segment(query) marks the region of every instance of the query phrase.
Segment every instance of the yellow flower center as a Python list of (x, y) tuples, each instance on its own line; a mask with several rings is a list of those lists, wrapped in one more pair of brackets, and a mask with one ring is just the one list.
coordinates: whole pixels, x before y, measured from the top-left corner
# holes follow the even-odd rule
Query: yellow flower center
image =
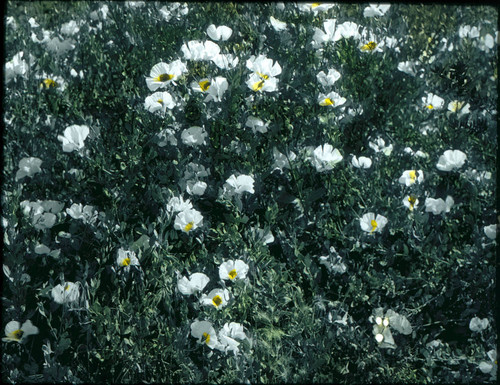
[(66, 284), (64, 290), (67, 291), (69, 290), (70, 286), (69, 284)]
[(214, 305), (214, 306), (218, 307), (222, 302), (222, 298), (218, 295), (216, 295), (212, 300), (212, 301)]
[(210, 81), (206, 80), (199, 82), (199, 85), (202, 91), (204, 91), (204, 92), (208, 90), (211, 84)]
[(190, 222), (184, 227), (184, 231), (187, 232), (189, 232), (193, 227), (194, 226), (194, 222)]
[(411, 194), (408, 198), (408, 202), (410, 203), (410, 210), (413, 210), (414, 208), (414, 206), (416, 202), (416, 196), (412, 195)]
[(122, 262), (122, 266), (128, 266), (130, 265), (130, 261), (131, 261), (129, 257), (125, 258)]
[(327, 98), (321, 102), (320, 103), (321, 106), (332, 106), (336, 103), (329, 98)]
[(372, 228), (371, 232), (375, 231), (378, 225), (376, 221), (375, 220), (371, 220), (371, 223), (370, 221)]
[(237, 273), (235, 269), (231, 270), (228, 274), (228, 275), (232, 281), (237, 275)]
[(427, 105), (426, 108), (430, 110), (434, 109), (434, 106), (431, 104)]
[(458, 111), (463, 107), (464, 103), (465, 102), (453, 101), (452, 103), (452, 107), (451, 111), (453, 112), (457, 112)]
[(377, 43), (373, 42), (375, 41), (371, 41), (361, 47), (361, 50), (364, 51), (372, 51), (377, 47)]
[(257, 73), (262, 79), (266, 80), (270, 77), (268, 75), (260, 73), (261, 72), (257, 72)]
[(163, 104), (163, 99), (158, 99), (157, 102), (161, 104)]
[(174, 75), (168, 74), (162, 74), (157, 77), (153, 79), (156, 81), (161, 82), (165, 82), (170, 80), (173, 79)]
[(311, 9), (312, 7), (313, 9), (319, 6), (321, 4), (319, 3), (312, 3), (311, 5)]
[(264, 85), (265, 80), (261, 80), (261, 81), (254, 83), (252, 87), (253, 91), (258, 91), (262, 89)]
[(205, 339), (206, 344), (208, 344), (210, 340), (210, 336), (209, 334), (205, 332), (204, 334), (203, 332), (203, 336)]
[(53, 80), (49, 78), (45, 79), (44, 79), (40, 85), (42, 88), (45, 87), (45, 89), (54, 88), (57, 86), (57, 83)]
[(20, 329), (19, 329), (12, 332), (8, 335), (8, 337), (16, 340), (19, 341), (22, 337), (24, 333), (24, 331)]
[(409, 173), (410, 178), (412, 182), (415, 182), (416, 178), (416, 172), (415, 170), (411, 170)]

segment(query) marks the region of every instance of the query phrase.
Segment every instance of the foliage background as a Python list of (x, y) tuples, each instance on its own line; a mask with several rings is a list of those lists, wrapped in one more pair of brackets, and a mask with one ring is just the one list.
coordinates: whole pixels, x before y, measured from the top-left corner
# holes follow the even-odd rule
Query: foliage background
[[(188, 3), (189, 14), (165, 22), (157, 11), (167, 3), (149, 2), (138, 11), (120, 2), (9, 2), (5, 13), (16, 20), (17, 30), (5, 25), (5, 62), (21, 50), (36, 57), (37, 68), (4, 88), (4, 117), (2, 209), (4, 228), (4, 261), (13, 279), (3, 279), (3, 321), (31, 319), (41, 332), (22, 344), (3, 343), (2, 382), (262, 382), (417, 383), (489, 381), (477, 367), (495, 345), (495, 244), (485, 237), (482, 227), (495, 223), (497, 127), (497, 50), (484, 54), (471, 41), (457, 37), (461, 25), (480, 26), (494, 35), (498, 13), (495, 7), (393, 4), (385, 17), (363, 18), (364, 4), (343, 4), (319, 14), (301, 12), (289, 2), (282, 11), (272, 3)], [(209, 24), (230, 26), (234, 35), (220, 46), (239, 57), (240, 65), (223, 73), (231, 84), (219, 111), (188, 90), (192, 80), (223, 72), (209, 63), (188, 61), (189, 75), (177, 85), (184, 105), (165, 119), (147, 112), (142, 105), (149, 94), (144, 78), (158, 61), (169, 62), (181, 57), (180, 46), (188, 40), (207, 40), (205, 32)], [(220, 262), (241, 257), (250, 265), (249, 282), (235, 282), (230, 288), (236, 300), (220, 312), (200, 307), (196, 299), (176, 292), (177, 272), (205, 272), (214, 288)], [(204, 229), (193, 235), (180, 234), (163, 212), (168, 199), (181, 193), (178, 183), (188, 162), (202, 163), (212, 171), (206, 195), (191, 198), (204, 217)], [(383, 36), (397, 36), (399, 52), (386, 48), (382, 54), (362, 54), (351, 39), (325, 47), (322, 56), (309, 45), (314, 31), (327, 18), (355, 22)], [(98, 224), (87, 224), (63, 216), (49, 231), (37, 231), (23, 214), (19, 202), (38, 199), (92, 205), (100, 211)], [(218, 326), (229, 320), (244, 324), (248, 336), (238, 357), (213, 353), (190, 337), (190, 323), (195, 319), (209, 319)], [(302, 156), (282, 173), (272, 170), (274, 146), (283, 153), (329, 142), (345, 156), (332, 172), (319, 173)], [(245, 59), (262, 52), (280, 63), (279, 92), (247, 100)], [(368, 318), (378, 306), (406, 315), (414, 329), (410, 336), (396, 335), (396, 350), (379, 349)], [(82, 20), (75, 49), (65, 57), (54, 55), (31, 39), (30, 16), (46, 30), (56, 31), (69, 20)], [(334, 88), (364, 113), (352, 115), (326, 111), (317, 104), (317, 72), (331, 68), (341, 70), (342, 76)], [(175, 126), (203, 125), (209, 133), (208, 144), (195, 152), (185, 145), (158, 147), (157, 132)], [(84, 286), (89, 307), (74, 312), (53, 303), (49, 292), (63, 277)], [(254, 175), (257, 192), (243, 197), (243, 209), (218, 196), (219, 187), (234, 172)], [(424, 91), (434, 92), (449, 101), (457, 99), (471, 103), (471, 113), (461, 120), (443, 111), (429, 115), (419, 107)], [(404, 169), (424, 169), (425, 183), (419, 188), (420, 206), (411, 216), (401, 204), (405, 191), (397, 181)], [(57, 136), (72, 123), (91, 126), (85, 158), (62, 152)], [(123, 278), (112, 270), (120, 246), (138, 252), (143, 273)], [(439, 172), (434, 165), (446, 149), (461, 149), (469, 158), (463, 171), (451, 173)], [(385, 233), (372, 237), (362, 234), (357, 220), (368, 210), (390, 218)], [(453, 196), (456, 206), (443, 217), (423, 212), (424, 195), (435, 197)], [(28, 155), (43, 159), (42, 172), (21, 182), (14, 179), (19, 160)], [(336, 276), (318, 262), (333, 246), (342, 257), (348, 272)], [(38, 75), (43, 72), (66, 79), (65, 91), (39, 89)], [(397, 70), (398, 62), (419, 58), (425, 69), (424, 78), (412, 77)], [(243, 125), (250, 114), (270, 122), (269, 133), (255, 135)], [(375, 154), (367, 144), (379, 135), (395, 147), (391, 156)], [(349, 154), (370, 156), (375, 162), (368, 171), (352, 168)], [(101, 31), (92, 32), (97, 22), (88, 16), (105, 4), (110, 8)], [(473, 316), (490, 319), (490, 328), (479, 334), (468, 329)], [(38, 242), (62, 251), (58, 258), (36, 255), (33, 250)], [(270, 229), (276, 241), (264, 246), (253, 228)], [(287, 31), (277, 33), (269, 26), (270, 15), (289, 24)], [(464, 169), (492, 172), (491, 180), (475, 181)], [(402, 150), (407, 146), (427, 152), (428, 158), (414, 158)], [(419, 128), (430, 122), (436, 131), (423, 136)], [(451, 51), (441, 50), (443, 37), (456, 48)], [(84, 73), (82, 80), (69, 75), (71, 67)], [(426, 344), (438, 338), (443, 344), (435, 350)], [(334, 323), (348, 312), (348, 325)], [(74, 167), (82, 171), (76, 176), (67, 172)]]

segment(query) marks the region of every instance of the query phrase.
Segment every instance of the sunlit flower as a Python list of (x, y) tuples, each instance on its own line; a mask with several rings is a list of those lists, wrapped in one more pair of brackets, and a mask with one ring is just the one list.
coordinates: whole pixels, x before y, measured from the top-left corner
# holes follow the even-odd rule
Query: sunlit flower
[(355, 156), (353, 156), (351, 162), (354, 167), (358, 168), (362, 168), (366, 169), (371, 167), (372, 163), (372, 161), (370, 158), (361, 156), (358, 158)]
[(418, 71), (417, 72), (416, 65), (419, 63), (416, 61), (404, 61), (406, 62), (402, 62), (398, 63), (398, 70), (407, 74), (411, 76), (415, 76), (416, 75)]
[(51, 294), (54, 301), (59, 304), (66, 304), (78, 301), (80, 296), (79, 285), (72, 282), (67, 282), (63, 285), (59, 284), (51, 290)]
[(273, 92), (277, 90), (278, 81), (276, 77), (271, 77), (266, 79), (255, 73), (252, 73), (246, 82), (247, 86), (252, 90), (256, 92)]
[(206, 344), (211, 350), (219, 344), (216, 332), (211, 323), (207, 321), (194, 321), (191, 325), (191, 334), (193, 337), (198, 339), (198, 343), (203, 344)]
[(219, 54), (221, 53), (214, 55), (211, 59), (211, 60), (218, 68), (223, 69), (232, 69), (236, 67), (239, 62), (239, 58), (238, 57), (231, 54)]
[(414, 195), (413, 194), (411, 195), (407, 195), (403, 200), (403, 205), (409, 209), (411, 211), (413, 211), (415, 207), (417, 207), (419, 202), (418, 198)]
[(146, 82), (148, 87), (151, 91), (155, 91), (160, 88), (166, 87), (171, 82), (175, 83), (175, 79), (176, 80), (183, 74), (187, 72), (187, 68), (185, 64), (180, 60), (176, 60), (169, 64), (161, 62), (153, 66), (150, 72), (150, 76), (146, 78)]
[(302, 12), (313, 12), (315, 15), (319, 12), (327, 11), (328, 10), (336, 5), (335, 3), (298, 3), (297, 5), (298, 9)]
[(374, 52), (383, 52), (383, 48), (385, 45), (385, 40), (377, 36), (372, 32), (365, 28), (363, 29), (358, 47), (363, 52), (373, 53)]
[(229, 260), (222, 263), (219, 267), (219, 275), (220, 279), (225, 280), (229, 280), (242, 279), (246, 278), (247, 273), (250, 267), (243, 261), (238, 259), (239, 260)]
[(236, 356), (239, 351), (239, 342), (236, 340), (242, 340), (247, 339), (243, 329), (243, 325), (238, 323), (232, 322), (230, 323), (225, 323), (223, 327), (219, 332), (219, 340), (222, 345), (225, 352), (232, 351)]
[(313, 155), (311, 160), (313, 165), (319, 173), (320, 172), (327, 171), (333, 169), (334, 165), (340, 162), (343, 158), (338, 149), (333, 149), (333, 146), (329, 144), (324, 144), (323, 146), (319, 146), (313, 151)]
[(387, 218), (379, 214), (375, 215), (374, 213), (370, 212), (363, 215), (363, 217), (359, 219), (361, 228), (363, 231), (371, 233), (377, 232), (381, 232), (387, 223), (388, 222)]
[(63, 150), (65, 152), (71, 152), (75, 150), (79, 151), (79, 150), (83, 149), (85, 140), (89, 134), (89, 127), (85, 125), (71, 125), (64, 130), (64, 136), (58, 135), (57, 139), (62, 142)]
[(194, 230), (200, 226), (203, 221), (203, 217), (200, 212), (194, 209), (188, 209), (178, 213), (175, 218), (174, 228), (178, 230), (182, 230), (183, 232), (188, 233)]
[(343, 105), (346, 101), (346, 99), (335, 92), (333, 91), (326, 95), (321, 93), (320, 94), (318, 98), (318, 103), (322, 106), (337, 107)]
[(5, 82), (7, 84), (13, 79), (17, 77), (17, 76), (26, 77), (29, 69), (32, 64), (33, 66), (34, 58), (32, 55), (29, 55), (29, 64), (23, 59), (24, 53), (22, 50), (13, 56), (12, 60), (6, 63), (4, 68), (5, 74), (4, 72)]
[(76, 47), (75, 42), (73, 39), (66, 39), (62, 40), (57, 37), (55, 37), (46, 42), (46, 46), (47, 50), (53, 54), (60, 56), (64, 56), (65, 55)]
[(16, 342), (20, 343), (24, 341), (27, 337), (31, 335), (35, 335), (39, 333), (39, 329), (35, 326), (34, 326), (30, 320), (26, 320), (21, 326), (20, 322), (16, 321), (9, 321), (5, 327), (5, 336), (7, 337), (2, 338), (2, 341), (9, 342)]
[(444, 99), (438, 96), (431, 93), (427, 93), (426, 97), (422, 97), (422, 102), (424, 107), (429, 110), (440, 109), (444, 108)]
[(459, 101), (455, 100), (455, 101), (450, 102), (447, 107), (450, 112), (455, 113), (456, 113), (458, 118), (462, 117), (464, 115), (469, 113), (470, 111), (470, 105), (468, 102), (466, 105), (464, 101)]
[(270, 21), (271, 25), (275, 31), (279, 32), (284, 30), (288, 28), (287, 27), (286, 23), (274, 18), (273, 16), (270, 16)]
[(399, 179), (398, 182), (408, 187), (412, 185), (417, 182), (419, 183), (423, 182), (424, 178), (423, 171), (421, 170), (406, 170)]
[(477, 26), (472, 27), (469, 25), (463, 25), (459, 27), (459, 29), (458, 34), (460, 38), (477, 38), (481, 35)]
[(446, 150), (440, 157), (436, 166), (439, 170), (444, 171), (450, 171), (461, 168), (464, 164), (466, 159), (467, 159), (466, 154), (458, 150)]
[(61, 33), (65, 35), (70, 35), (70, 36), (78, 33), (79, 32), (79, 28), (76, 22), (77, 21), (72, 20), (68, 22), (63, 24), (62, 25), (60, 29)]
[(393, 148), (392, 143), (387, 146), (385, 145), (385, 141), (381, 138), (377, 138), (374, 142), (370, 141), (369, 143), (369, 147), (371, 147), (376, 153), (381, 152), (388, 157), (391, 153)]
[(206, 31), (208, 35), (212, 40), (219, 41), (219, 40), (224, 41), (228, 40), (231, 36), (233, 31), (232, 30), (232, 29), (226, 26), (220, 26), (216, 27), (213, 23), (207, 29), (207, 31)]
[(316, 76), (320, 84), (326, 87), (327, 86), (332, 86), (341, 76), (340, 72), (334, 69), (329, 69), (327, 74), (324, 73), (324, 71), (319, 72)]
[(166, 207), (167, 212), (171, 213), (185, 211), (193, 209), (193, 206), (189, 199), (185, 200), (184, 200), (182, 196), (178, 196), (180, 197), (172, 197), (169, 201)]
[(130, 270), (131, 266), (140, 266), (140, 264), (135, 252), (132, 251), (119, 248), (117, 254), (116, 265), (126, 273)]
[(246, 62), (246, 67), (258, 75), (262, 78), (266, 80), (271, 77), (274, 77), (280, 75), (282, 71), (281, 67), (278, 62), (273, 62), (273, 60), (268, 58), (264, 55), (260, 55), (256, 57), (256, 56), (252, 55)]
[(364, 9), (363, 14), (364, 17), (375, 17), (382, 16), (387, 12), (390, 7), (390, 4), (369, 4), (369, 6)]
[(194, 180), (188, 180), (186, 183), (186, 192), (190, 195), (195, 195), (202, 196), (205, 192), (207, 187), (208, 187), (206, 182)]
[(16, 181), (23, 178), (27, 176), (31, 177), (42, 170), (40, 167), (42, 163), (42, 160), (36, 157), (29, 157), (27, 158), (22, 158), (19, 162), (19, 169), (16, 173), (15, 177)]
[(247, 175), (239, 175), (237, 178), (233, 173), (226, 181), (223, 187), (226, 194), (230, 196), (236, 195), (240, 195), (246, 192), (253, 194), (254, 192), (254, 185), (255, 181), (251, 176)]
[(206, 131), (205, 131), (203, 127), (195, 126), (190, 127), (190, 128), (183, 130), (181, 136), (182, 142), (186, 145), (193, 147), (205, 144), (205, 140), (208, 135)]
[(481, 319), (478, 317), (473, 317), (470, 321), (469, 326), (470, 330), (474, 332), (480, 332), (484, 330), (488, 327), (489, 323), (489, 321), (487, 318)]
[(495, 39), (491, 34), (487, 34), (479, 37), (478, 44), (478, 48), (483, 51), (487, 52), (492, 49), (495, 45)]
[(181, 46), (181, 51), (183, 52), (185, 59), (190, 60), (198, 61), (207, 60), (211, 60), (220, 54), (220, 47), (215, 43), (211, 41), (207, 41), (203, 42), (197, 40), (193, 40), (186, 43)]
[(493, 349), (489, 351), (488, 350), (487, 354), (490, 360), (490, 362), (486, 362), (484, 361), (480, 362), (479, 366), (478, 367), (481, 371), (482, 372), (486, 374), (490, 374), (490, 379), (495, 380), (497, 376), (498, 367), (497, 360), (497, 353), (495, 349)]
[(259, 132), (262, 133), (266, 133), (268, 130), (267, 124), (266, 124), (260, 119), (254, 116), (249, 116), (247, 119), (245, 126), (251, 128), (253, 133)]
[(228, 289), (213, 289), (208, 295), (204, 295), (200, 298), (200, 302), (204, 305), (213, 306), (218, 309), (225, 307), (228, 303), (230, 296)]
[(151, 95), (146, 97), (144, 105), (145, 109), (153, 113), (158, 111), (162, 113), (165, 113), (167, 109), (173, 109), (176, 105), (176, 104), (171, 94), (165, 91), (161, 92), (156, 92)]
[(337, 34), (341, 35), (339, 36), (346, 39), (353, 38), (357, 40), (361, 38), (359, 31), (360, 26), (359, 25), (355, 23), (350, 21), (347, 21), (343, 23), (338, 25), (337, 28), (336, 34)]
[(449, 212), (454, 204), (454, 200), (451, 196), (447, 196), (446, 201), (440, 198), (439, 199), (435, 199), (428, 197), (426, 198), (425, 203), (425, 211), (427, 212), (431, 212), (435, 215), (439, 215), (443, 212)]
[(220, 102), (224, 93), (228, 88), (228, 83), (225, 77), (216, 77), (215, 79), (211, 80), (207, 78), (202, 79), (198, 82), (193, 81), (191, 84), (193, 90), (207, 94), (208, 94), (204, 101), (207, 102), (212, 100), (216, 102)]
[(159, 11), (164, 20), (168, 22), (169, 21), (173, 18), (180, 20), (180, 18), (188, 14), (189, 10), (189, 9), (186, 3), (172, 2), (174, 3), (168, 3), (168, 5), (162, 7)]
[(496, 239), (497, 227), (497, 225), (495, 224), (491, 224), (493, 225), (485, 226), (483, 230), (485, 234), (489, 239), (494, 240)]
[(190, 295), (195, 293), (199, 291), (200, 293), (204, 289), (210, 280), (208, 276), (202, 273), (194, 273), (190, 275), (189, 279), (186, 277), (180, 277), (177, 282), (177, 287), (179, 291), (184, 295)]

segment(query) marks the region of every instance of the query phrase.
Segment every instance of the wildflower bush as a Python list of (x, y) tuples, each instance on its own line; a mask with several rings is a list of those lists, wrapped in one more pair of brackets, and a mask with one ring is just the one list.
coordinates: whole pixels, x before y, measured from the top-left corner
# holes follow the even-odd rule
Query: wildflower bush
[(269, 3), (54, 2), (8, 2), (5, 27), (3, 171), (2, 204), (3, 245), (2, 382), (137, 383), (235, 383), (377, 383), (495, 382), (497, 366), (495, 322), (497, 94), (497, 8), (481, 6)]

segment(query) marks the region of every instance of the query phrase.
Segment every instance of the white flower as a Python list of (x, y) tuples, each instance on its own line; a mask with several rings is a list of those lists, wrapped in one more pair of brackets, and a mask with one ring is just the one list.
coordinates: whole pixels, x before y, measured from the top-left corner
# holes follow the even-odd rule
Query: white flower
[(484, 330), (488, 327), (489, 323), (489, 321), (487, 318), (481, 319), (477, 317), (473, 317), (470, 321), (469, 326), (470, 330), (474, 332), (480, 332)]
[(403, 72), (409, 75), (414, 76), (417, 74), (416, 64), (418, 64), (418, 62), (416, 61), (407, 61), (403, 62), (400, 62), (397, 67), (399, 71)]
[(79, 32), (79, 28), (76, 22), (77, 21), (72, 20), (69, 22), (65, 23), (62, 25), (60, 30), (62, 34), (67, 35), (73, 35)]
[(320, 93), (318, 97), (318, 103), (322, 106), (326, 106), (337, 107), (344, 104), (346, 101), (346, 99), (335, 92), (333, 91), (327, 94)]
[(139, 266), (140, 264), (135, 252), (132, 251), (119, 248), (117, 254), (116, 264), (120, 268), (126, 273), (130, 270), (130, 266)]
[(314, 150), (312, 159), (311, 160), (313, 165), (319, 173), (320, 172), (327, 171), (333, 169), (334, 165), (340, 162), (343, 158), (338, 149), (333, 149), (333, 146), (329, 144), (324, 144), (323, 146), (319, 146)]
[(374, 213), (370, 212), (363, 215), (363, 217), (359, 219), (361, 228), (363, 231), (371, 233), (378, 232), (382, 232), (382, 230), (388, 222), (387, 218), (379, 214), (375, 215)]
[(257, 132), (264, 133), (266, 133), (268, 129), (266, 124), (260, 119), (254, 116), (249, 116), (246, 122), (246, 127), (247, 127), (251, 128), (254, 134)]
[(31, 335), (35, 335), (39, 333), (39, 329), (35, 326), (34, 326), (30, 320), (26, 320), (21, 326), (20, 322), (16, 321), (9, 321), (5, 327), (5, 336), (7, 337), (2, 338), (2, 341), (9, 342), (16, 342), (20, 343), (26, 338)]
[(62, 142), (64, 152), (71, 152), (75, 150), (79, 150), (83, 149), (85, 140), (89, 134), (89, 127), (85, 125), (71, 125), (64, 130), (64, 136), (58, 135), (57, 139)]
[(329, 272), (334, 272), (340, 274), (344, 274), (347, 270), (347, 266), (342, 262), (342, 258), (336, 251), (334, 247), (330, 247), (330, 252), (328, 256), (320, 256), (319, 259), (320, 259), (319, 263), (323, 265), (327, 268)]
[(451, 102), (450, 102), (447, 107), (448, 110), (453, 113), (457, 113), (457, 117), (459, 117), (459, 118), (464, 115), (470, 113), (470, 105), (468, 102), (466, 105), (464, 101), (459, 101), (455, 100)]
[(211, 60), (218, 68), (223, 69), (232, 69), (236, 67), (239, 62), (239, 58), (238, 57), (231, 54), (217, 54), (212, 57)]
[(191, 325), (191, 334), (193, 337), (198, 339), (198, 343), (205, 343), (211, 350), (219, 344), (217, 337), (216, 332), (211, 323), (207, 321), (194, 321)]
[(70, 39), (60, 40), (57, 36), (46, 42), (46, 47), (48, 51), (59, 56), (63, 56), (67, 54), (70, 50), (72, 50), (76, 47), (75, 42), (74, 40)]
[(154, 65), (150, 72), (150, 76), (146, 78), (146, 82), (148, 87), (151, 91), (155, 91), (159, 88), (165, 87), (171, 82), (175, 83), (175, 81), (183, 74), (187, 72), (187, 68), (185, 64), (180, 60), (176, 60), (169, 64), (162, 62), (158, 63)]
[(189, 199), (188, 199), (184, 201), (183, 197), (181, 196), (179, 197), (172, 197), (169, 201), (166, 207), (167, 212), (171, 213), (178, 212), (187, 211), (193, 209), (192, 203), (191, 203)]
[(495, 45), (495, 39), (492, 35), (488, 34), (479, 37), (478, 46), (480, 50), (487, 52), (492, 49)]
[(427, 93), (426, 97), (422, 97), (422, 100), (423, 106), (429, 110), (438, 109), (442, 109), (444, 106), (444, 99), (438, 96), (431, 93)]
[(219, 41), (219, 40), (224, 41), (228, 40), (231, 36), (233, 31), (232, 30), (232, 29), (226, 26), (221, 26), (217, 27), (213, 24), (211, 24), (207, 29), (207, 31), (206, 31), (208, 35), (212, 40)]
[(42, 160), (36, 157), (29, 157), (27, 158), (22, 158), (19, 162), (19, 169), (16, 173), (15, 177), (16, 181), (23, 178), (27, 176), (31, 177), (42, 170), (40, 167), (42, 163)]
[(327, 74), (324, 73), (324, 71), (319, 72), (316, 76), (320, 84), (326, 87), (327, 86), (332, 86), (341, 76), (340, 72), (334, 69), (329, 69)]
[(409, 209), (411, 211), (413, 211), (415, 207), (417, 207), (419, 202), (418, 198), (414, 195), (407, 195), (403, 200), (403, 205)]
[(262, 78), (266, 80), (271, 77), (274, 77), (280, 75), (282, 71), (281, 67), (278, 62), (273, 63), (273, 60), (268, 58), (264, 55), (260, 55), (256, 57), (256, 56), (252, 55), (246, 62), (246, 67), (254, 73), (258, 75)]
[(203, 221), (203, 217), (200, 212), (194, 209), (189, 209), (180, 212), (176, 215), (174, 224), (174, 228), (178, 230), (182, 230), (184, 232), (188, 233), (193, 230), (197, 229), (201, 225)]
[(387, 12), (390, 7), (390, 4), (369, 4), (369, 6), (364, 9), (363, 14), (364, 17), (373, 17), (382, 16)]
[(440, 157), (436, 166), (439, 170), (444, 171), (450, 171), (461, 168), (464, 164), (467, 157), (464, 153), (459, 150), (447, 150)]
[(273, 243), (275, 239), (271, 231), (258, 228), (254, 228), (257, 239), (261, 241), (264, 245), (268, 244)]
[(366, 169), (371, 167), (372, 163), (372, 161), (370, 158), (361, 156), (362, 157), (357, 158), (356, 156), (353, 156), (351, 162), (354, 167), (358, 168), (362, 168)]
[(205, 192), (207, 187), (207, 183), (202, 181), (190, 180), (186, 182), (186, 192), (190, 195), (195, 195), (202, 196)]
[(497, 225), (495, 224), (491, 224), (493, 225), (485, 226), (483, 230), (485, 234), (489, 239), (494, 240), (496, 239), (497, 227)]
[(173, 109), (176, 105), (174, 100), (170, 93), (165, 91), (163, 92), (156, 92), (151, 95), (146, 97), (144, 105), (145, 109), (153, 113), (159, 111), (164, 114), (167, 109)]
[(486, 374), (490, 374), (491, 378), (491, 379), (495, 380), (497, 376), (498, 365), (497, 362), (497, 353), (495, 349), (493, 349), (489, 351), (488, 350), (487, 354), (490, 360), (490, 362), (489, 363), (484, 361), (481, 362), (478, 367), (481, 371), (482, 372)]
[(286, 23), (274, 18), (273, 16), (270, 16), (270, 23), (274, 30), (279, 32), (284, 30), (288, 28), (287, 27)]
[[(5, 80), (6, 84), (19, 75), (23, 77), (26, 75), (30, 66), (23, 58), (24, 53), (25, 52), (21, 51), (13, 56), (12, 60), (6, 63), (4, 68), (5, 74)], [(32, 61), (30, 60), (31, 65)]]
[(200, 273), (194, 273), (190, 275), (189, 279), (185, 277), (178, 278), (177, 286), (178, 290), (184, 295), (190, 295), (203, 290), (210, 280), (206, 274)]
[(439, 199), (435, 199), (427, 197), (425, 201), (425, 211), (427, 212), (431, 212), (435, 215), (439, 215), (443, 212), (449, 212), (454, 204), (454, 200), (451, 196), (447, 196), (446, 201), (440, 198)]
[(239, 342), (235, 340), (242, 340), (247, 339), (243, 329), (243, 326), (238, 323), (232, 322), (230, 323), (225, 323), (223, 327), (219, 332), (219, 341), (223, 346), (224, 352), (233, 351), (236, 356), (240, 350), (238, 348)]
[(419, 183), (423, 182), (424, 178), (423, 171), (421, 170), (406, 170), (399, 179), (398, 182), (407, 186), (408, 187), (412, 185), (417, 182)]
[(193, 147), (205, 144), (205, 139), (208, 135), (206, 131), (205, 131), (203, 127), (195, 126), (190, 127), (190, 128), (183, 130), (181, 136), (182, 142), (186, 145)]
[(371, 147), (376, 153), (381, 152), (388, 157), (391, 153), (393, 148), (392, 143), (387, 146), (385, 146), (385, 141), (381, 138), (377, 138), (374, 142), (370, 141), (369, 143), (369, 147)]
[(243, 261), (238, 259), (239, 260), (229, 260), (222, 263), (219, 267), (219, 276), (221, 280), (227, 280), (242, 279), (246, 278), (247, 273), (250, 267)]
[(208, 91), (207, 89), (208, 94), (204, 101), (207, 102), (212, 100), (215, 102), (220, 102), (222, 99), (223, 95), (228, 88), (228, 83), (225, 77), (216, 77), (211, 83), (209, 86)]
[(183, 52), (185, 59), (190, 60), (200, 61), (205, 60), (212, 60), (220, 54), (220, 47), (215, 43), (211, 41), (202, 42), (197, 40), (193, 40), (182, 45), (181, 50)]
[(52, 297), (56, 303), (61, 304), (66, 304), (74, 302), (78, 300), (80, 296), (79, 285), (72, 282), (66, 282), (64, 285), (60, 284), (54, 287), (51, 291)]
[(254, 192), (254, 180), (251, 176), (247, 175), (239, 175), (237, 178), (233, 173), (226, 181), (224, 185), (224, 190), (227, 195), (231, 196), (236, 195), (240, 195), (246, 192), (253, 194)]
[(97, 212), (93, 206), (87, 205), (83, 206), (81, 203), (79, 204), (74, 203), (69, 209), (66, 209), (66, 213), (74, 219), (82, 219), (84, 223), (90, 223), (94, 221), (97, 216)]
[(204, 305), (213, 306), (218, 309), (225, 307), (228, 303), (230, 296), (228, 289), (214, 289), (209, 293), (203, 295), (200, 299), (200, 303)]
[(171, 3), (170, 2), (168, 6), (163, 6), (159, 11), (165, 21), (169, 21), (173, 18), (177, 19), (178, 20), (183, 16), (185, 16), (189, 11), (189, 9), (186, 3), (180, 3), (176, 2), (178, 3)]
[(257, 74), (253, 72), (246, 81), (247, 87), (256, 92), (273, 92), (277, 90), (278, 83), (278, 79), (274, 77), (264, 78)]
[(273, 152), (274, 162), (272, 166), (273, 170), (279, 169), (281, 172), (283, 168), (287, 168), (290, 169), (290, 167), (289, 160), (294, 161), (295, 160), (297, 156), (294, 152), (290, 152), (288, 158), (274, 147)]
[(49, 255), (55, 258), (58, 258), (60, 254), (61, 250), (59, 249), (55, 250), (51, 250), (46, 246), (42, 244), (39, 244), (35, 246), (34, 251), (36, 254), (41, 255)]
[(459, 29), (458, 33), (460, 38), (478, 38), (480, 35), (479, 29), (476, 26), (472, 27), (470, 25), (466, 25), (464, 26), (460, 26)]

